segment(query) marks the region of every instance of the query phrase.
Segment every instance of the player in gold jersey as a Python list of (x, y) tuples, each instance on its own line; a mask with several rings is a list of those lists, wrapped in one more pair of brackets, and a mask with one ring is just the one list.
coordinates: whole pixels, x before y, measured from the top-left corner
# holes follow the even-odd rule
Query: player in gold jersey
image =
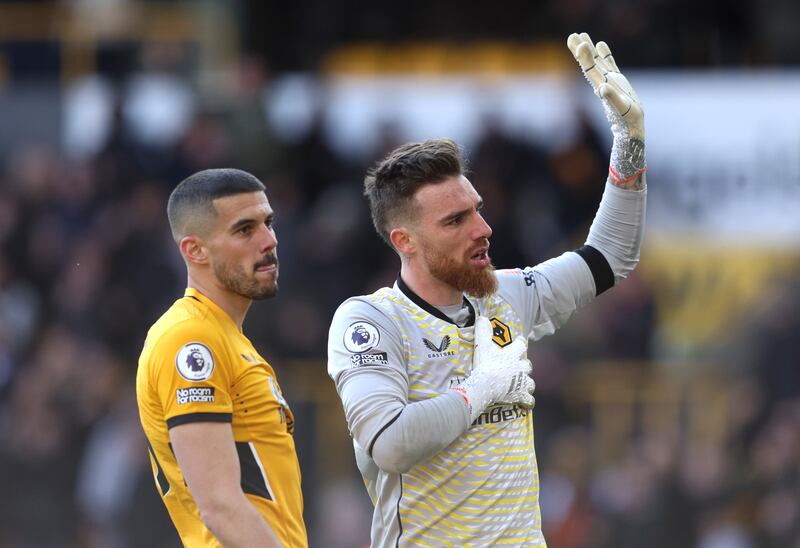
[(184, 297), (177, 300), (149, 330), (139, 362), (137, 377), (137, 399), (157, 488), (186, 547), (307, 547), (299, 467), (293, 439), (293, 415), (281, 393), (272, 367), (262, 358), (242, 332), (242, 323), (252, 302), (276, 295), (278, 278), (277, 241), (272, 223), (274, 215), (261, 182), (247, 172), (230, 169), (200, 171), (181, 182), (169, 197), (168, 215), (172, 233), (188, 269), (188, 284)]

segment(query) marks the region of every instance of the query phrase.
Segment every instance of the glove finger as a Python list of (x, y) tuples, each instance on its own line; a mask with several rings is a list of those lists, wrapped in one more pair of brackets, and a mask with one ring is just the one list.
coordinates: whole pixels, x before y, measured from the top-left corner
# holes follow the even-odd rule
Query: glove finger
[(604, 41), (601, 41), (596, 44), (595, 48), (599, 56), (603, 59), (610, 69), (616, 72), (620, 72), (618, 66), (617, 66), (609, 47)]
[(532, 372), (532, 367), (530, 361), (526, 360), (520, 360), (513, 364), (509, 365), (507, 370), (509, 374), (516, 375), (520, 376), (519, 387), (520, 389), (528, 386), (521, 379), (522, 377), (529, 378)]
[(520, 371), (512, 377), (508, 392), (510, 394), (526, 393), (527, 385), (526, 379), (530, 378), (525, 372)]
[(598, 64), (598, 60), (594, 58), (593, 48), (584, 42), (578, 46), (576, 56), (579, 63), (584, 74), (596, 92), (600, 86), (606, 82), (604, 67)]
[(486, 342), (492, 338), (492, 328), (489, 319), (484, 316), (477, 316), (475, 323), (475, 329), (474, 333), (475, 337), (475, 345)]
[(588, 46), (593, 59), (594, 64), (598, 67), (600, 73), (603, 74), (607, 73), (609, 71), (609, 67), (603, 58), (599, 53), (596, 46), (593, 42), (588, 33), (580, 33), (580, 38), (582, 39), (584, 44)]
[(533, 394), (535, 390), (535, 382), (531, 377), (527, 377), (528, 381), (525, 382), (525, 389), (529, 394)]
[(522, 358), (520, 361), (520, 365), (521, 369), (526, 375), (530, 375), (532, 372), (532, 363), (526, 358)]
[(478, 316), (475, 321), (473, 356), (473, 371), (482, 367), (482, 363), (485, 359), (485, 355), (491, 343), (491, 327), (488, 319), (482, 316)]
[(573, 56), (577, 59), (577, 49), (579, 45), (583, 43), (583, 40), (580, 35), (576, 33), (573, 33), (568, 36), (567, 43), (568, 49), (572, 52)]
[[(594, 62), (593, 59), (597, 54), (594, 46), (586, 33), (579, 34), (573, 33), (568, 38), (567, 45), (571, 52), (582, 68), (589, 69)], [(584, 58), (583, 64), (579, 55), (579, 51), (583, 45), (589, 48), (589, 58)]]
[(521, 336), (517, 336), (512, 342), (509, 346), (503, 349), (503, 351), (511, 355), (520, 359), (527, 359), (527, 339)]
[(515, 403), (527, 409), (532, 409), (535, 404), (535, 398), (529, 394), (525, 394), (518, 399), (520, 400)]
[[(582, 35), (575, 34), (573, 33), (568, 39), (567, 45), (574, 57), (581, 66), (582, 69), (587, 70), (594, 64), (594, 48), (590, 41), (584, 39)], [(582, 48), (587, 48), (587, 54), (581, 54), (580, 52)]]
[(632, 99), (625, 94), (621, 92), (613, 86), (608, 84), (604, 84), (599, 87), (599, 96), (604, 99), (606, 99), (613, 109), (623, 118), (630, 113), (633, 103)]
[(590, 46), (594, 50), (595, 47), (593, 42), (589, 34), (585, 32), (584, 32), (579, 35), (582, 40)]

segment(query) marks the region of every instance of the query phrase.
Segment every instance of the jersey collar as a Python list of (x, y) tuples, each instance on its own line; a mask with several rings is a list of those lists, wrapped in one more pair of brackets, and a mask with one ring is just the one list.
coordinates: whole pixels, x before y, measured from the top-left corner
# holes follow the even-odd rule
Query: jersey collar
[(230, 324), (237, 332), (241, 332), (238, 327), (230, 316), (212, 300), (197, 289), (193, 287), (187, 287), (184, 294), (184, 298), (190, 298), (200, 302), (209, 308), (212, 314), (223, 321)]
[[(409, 288), (400, 275), (398, 275), (397, 282), (397, 286), (404, 295), (422, 309), (434, 316), (448, 323), (456, 325), (454, 321), (436, 307), (430, 304)], [(473, 306), (469, 300), (464, 295), (463, 301), (469, 310), (469, 317), (464, 327), (470, 327), (474, 325), (475, 319), (475, 311)]]

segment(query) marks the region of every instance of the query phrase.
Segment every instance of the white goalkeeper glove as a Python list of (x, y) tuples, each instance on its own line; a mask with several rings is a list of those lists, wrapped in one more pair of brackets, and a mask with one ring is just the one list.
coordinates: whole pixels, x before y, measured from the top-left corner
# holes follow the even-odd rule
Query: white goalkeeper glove
[(473, 366), (471, 374), (464, 382), (453, 388), (464, 396), (469, 406), (471, 423), (490, 405), (494, 403), (518, 404), (531, 409), (536, 401), (532, 395), (536, 384), (530, 376), (531, 364), (526, 355), (527, 346), (525, 337), (518, 337), (508, 346), (501, 348), (492, 341), (493, 329), (490, 322), (486, 317), (478, 316), (475, 323), (475, 340), (473, 358)]
[(641, 175), (646, 171), (644, 139), (645, 139), (644, 114), (640, 99), (627, 79), (619, 70), (607, 44), (601, 41), (595, 45), (587, 33), (573, 34), (569, 36), (567, 44), (597, 96), (601, 98), (614, 137), (609, 172), (614, 183), (618, 186), (629, 188), (637, 187)]

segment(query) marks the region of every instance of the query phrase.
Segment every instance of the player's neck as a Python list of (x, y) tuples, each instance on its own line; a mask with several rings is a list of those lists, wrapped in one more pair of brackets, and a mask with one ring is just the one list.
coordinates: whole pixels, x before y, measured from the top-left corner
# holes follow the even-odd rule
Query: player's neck
[(463, 293), (459, 290), (448, 284), (434, 277), (429, 273), (413, 266), (409, 263), (404, 261), (401, 267), (401, 277), (408, 287), (421, 298), (433, 306), (440, 307), (461, 304), (463, 301)]
[(241, 332), (244, 319), (252, 301), (228, 290), (215, 283), (206, 281), (190, 274), (188, 278), (188, 287), (195, 289), (209, 299), (227, 314), (236, 325)]

